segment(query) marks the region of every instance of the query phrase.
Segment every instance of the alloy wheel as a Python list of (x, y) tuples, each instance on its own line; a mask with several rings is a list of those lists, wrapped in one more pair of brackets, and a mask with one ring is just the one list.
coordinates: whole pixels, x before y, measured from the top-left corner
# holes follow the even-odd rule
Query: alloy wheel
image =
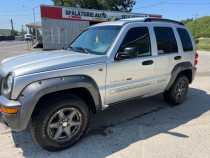
[(187, 85), (185, 80), (181, 80), (177, 85), (175, 93), (175, 97), (177, 101), (180, 101), (185, 97), (187, 89)]
[(77, 109), (73, 108), (65, 108), (58, 111), (51, 117), (49, 122), (48, 123), (47, 132), (51, 139), (58, 142), (69, 141), (73, 136), (77, 134), (80, 128), (81, 124), (81, 114)]

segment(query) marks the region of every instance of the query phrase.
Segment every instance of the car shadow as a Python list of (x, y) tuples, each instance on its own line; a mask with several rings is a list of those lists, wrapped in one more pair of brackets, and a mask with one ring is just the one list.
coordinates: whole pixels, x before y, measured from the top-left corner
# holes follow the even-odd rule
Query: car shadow
[(162, 95), (158, 95), (153, 97), (128, 102), (116, 105), (98, 113), (92, 117), (89, 131), (84, 138), (75, 145), (68, 149), (58, 152), (49, 152), (42, 149), (36, 145), (31, 135), (29, 129), (18, 133), (16, 132), (12, 132), (13, 139), (16, 147), (23, 149), (23, 156), (28, 157), (92, 157), (105, 157), (113, 154), (127, 147), (136, 142), (142, 141), (161, 133), (167, 134), (184, 139), (187, 139), (189, 136), (182, 133), (178, 133), (169, 131), (192, 120), (200, 116), (210, 110), (210, 96), (205, 91), (193, 88), (190, 88), (188, 97), (182, 105), (175, 107), (167, 105), (162, 98)]

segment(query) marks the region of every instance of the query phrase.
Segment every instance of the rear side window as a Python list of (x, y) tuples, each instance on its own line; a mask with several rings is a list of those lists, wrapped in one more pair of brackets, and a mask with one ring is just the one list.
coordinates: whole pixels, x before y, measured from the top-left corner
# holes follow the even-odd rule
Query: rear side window
[(150, 40), (149, 31), (147, 27), (137, 27), (129, 30), (125, 36), (125, 37), (122, 43), (119, 51), (123, 51), (126, 47), (136, 47), (138, 50), (138, 55), (139, 57), (146, 56), (150, 56), (151, 54), (151, 45)]
[(177, 28), (177, 30), (181, 40), (184, 52), (188, 51), (192, 51), (193, 49), (192, 42), (190, 37), (186, 29), (181, 28)]
[(172, 28), (168, 27), (154, 27), (154, 29), (156, 37), (158, 52), (159, 56), (161, 54), (173, 53), (178, 52), (177, 42), (173, 31)]

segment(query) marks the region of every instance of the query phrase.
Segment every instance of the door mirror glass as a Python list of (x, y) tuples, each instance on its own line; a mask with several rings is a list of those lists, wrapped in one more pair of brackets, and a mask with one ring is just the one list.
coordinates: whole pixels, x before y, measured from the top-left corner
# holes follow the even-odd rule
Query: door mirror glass
[(117, 60), (128, 59), (137, 58), (138, 56), (138, 51), (136, 47), (126, 47), (123, 52), (118, 52), (115, 59)]

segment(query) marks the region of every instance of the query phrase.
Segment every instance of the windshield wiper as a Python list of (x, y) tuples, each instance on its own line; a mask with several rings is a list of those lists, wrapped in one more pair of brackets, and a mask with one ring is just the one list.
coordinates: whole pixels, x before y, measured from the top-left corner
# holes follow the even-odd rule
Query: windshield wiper
[(74, 47), (77, 49), (84, 50), (86, 54), (89, 54), (88, 50), (86, 48), (82, 47)]

